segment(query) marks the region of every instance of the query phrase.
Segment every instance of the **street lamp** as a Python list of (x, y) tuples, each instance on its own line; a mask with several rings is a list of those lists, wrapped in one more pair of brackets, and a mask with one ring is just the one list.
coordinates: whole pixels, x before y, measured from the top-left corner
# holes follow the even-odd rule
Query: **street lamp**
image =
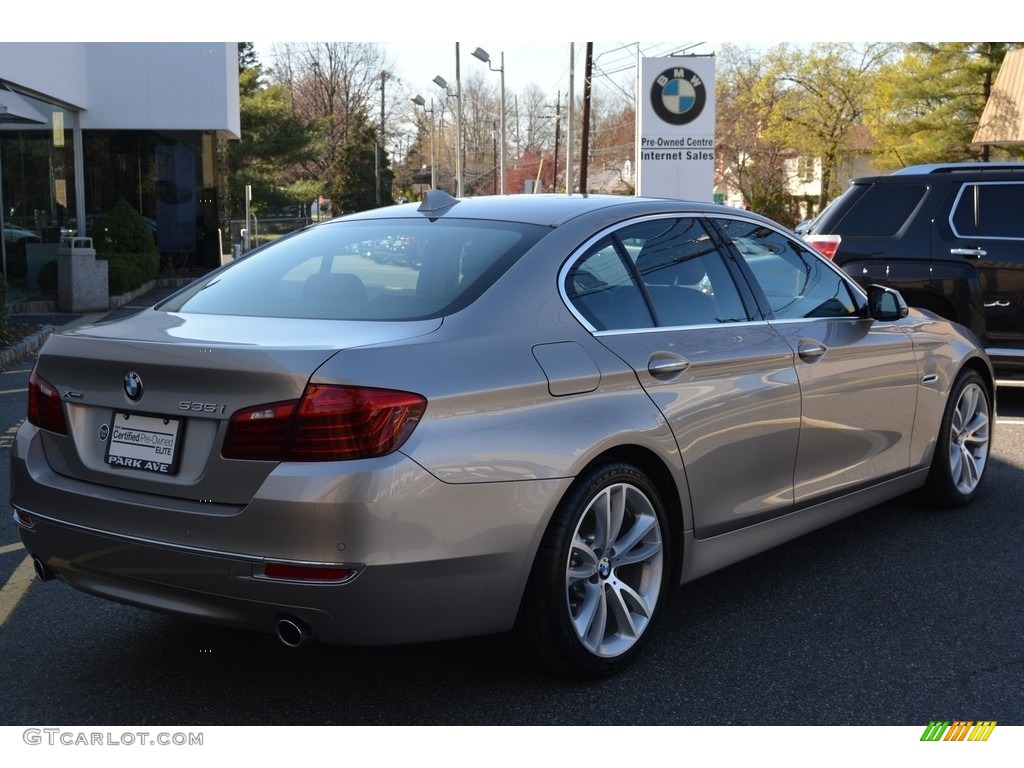
[(449, 90), (447, 81), (439, 75), (432, 80), (439, 87), (444, 90), (449, 97), (454, 96), (456, 100), (456, 130), (457, 134), (456, 149), (456, 197), (463, 197), (464, 179), (462, 158), (463, 154), (462, 119), (461, 85), (459, 43), (455, 43), (456, 67), (456, 86), (454, 94)]
[(423, 108), (425, 113), (430, 115), (430, 153), (431, 175), (431, 189), (437, 189), (437, 184), (435, 157), (435, 137), (434, 116), (433, 99), (431, 99), (429, 111), (426, 107), (426, 100), (419, 94), (411, 98), (412, 102)]
[(500, 54), (500, 66), (496, 68), (491, 63), (489, 54), (478, 46), (471, 54), (476, 58), (487, 64), (491, 71), (495, 71), (500, 73), (500, 134), (501, 149), (500, 160), (500, 186), (501, 194), (506, 194), (506, 175), (505, 171), (506, 147), (505, 94), (505, 82), (504, 53)]
[(436, 85), (446, 92), (447, 97), (454, 97), (456, 100), (456, 108), (455, 112), (456, 122), (456, 197), (461, 197), (463, 194), (462, 146), (461, 97), (458, 87), (454, 93), (449, 89), (447, 81), (439, 75), (432, 80)]

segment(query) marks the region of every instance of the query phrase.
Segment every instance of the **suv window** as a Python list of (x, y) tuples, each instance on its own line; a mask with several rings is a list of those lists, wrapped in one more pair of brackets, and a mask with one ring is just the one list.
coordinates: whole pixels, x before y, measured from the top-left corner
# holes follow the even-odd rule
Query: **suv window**
[[(892, 235), (898, 232), (921, 202), (927, 190), (927, 186), (923, 184), (871, 184), (849, 209), (840, 221), (843, 235), (874, 235), (881, 236)], [(846, 194), (852, 194), (856, 187), (852, 187)]]
[(1024, 183), (979, 182), (963, 185), (958, 195), (950, 220), (954, 233), (959, 237), (1024, 238)]

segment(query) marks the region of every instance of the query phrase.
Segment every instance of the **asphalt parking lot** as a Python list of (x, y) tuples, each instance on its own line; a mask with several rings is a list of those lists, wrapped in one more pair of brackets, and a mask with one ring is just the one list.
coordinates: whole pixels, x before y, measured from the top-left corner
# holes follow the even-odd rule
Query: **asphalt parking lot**
[[(1024, 577), (1019, 560), (1024, 529), (1019, 501), (1024, 495), (1024, 387), (1002, 387), (992, 461), (983, 495), (974, 506), (957, 512), (935, 511), (900, 498), (672, 591), (656, 633), (638, 664), (619, 677), (587, 683), (551, 678), (523, 663), (510, 639), (502, 636), (397, 648), (345, 648), (321, 646), (291, 652), (267, 636), (207, 626), (103, 601), (54, 582), (33, 581), (10, 516), (0, 518), (0, 680), (0, 723), (11, 725), (47, 723), (221, 725), (925, 725), (937, 718), (994, 720), (1001, 724), (1024, 724), (1024, 654)], [(6, 451), (24, 412), (24, 393), (31, 359), (0, 377), (0, 427)], [(7, 494), (8, 464), (0, 456), (0, 493)]]

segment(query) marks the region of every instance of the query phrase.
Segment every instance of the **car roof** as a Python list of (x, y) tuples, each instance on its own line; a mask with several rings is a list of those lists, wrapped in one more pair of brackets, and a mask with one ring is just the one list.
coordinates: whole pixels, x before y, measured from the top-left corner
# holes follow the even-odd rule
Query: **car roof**
[(638, 215), (663, 212), (737, 213), (750, 214), (735, 208), (702, 202), (663, 198), (649, 198), (608, 195), (526, 194), (455, 198), (440, 190), (429, 190), (422, 202), (397, 205), (341, 216), (326, 223), (363, 219), (427, 217), (433, 219), (449, 216), (460, 218), (510, 221), (553, 227), (584, 214), (618, 208), (626, 215)]
[(944, 163), (922, 164), (904, 167), (890, 173), (871, 176), (865, 176), (853, 179), (851, 183), (872, 183), (882, 179), (896, 177), (902, 178), (941, 174), (990, 174), (1003, 172), (1018, 173), (1024, 172), (1024, 162), (958, 162), (956, 163)]

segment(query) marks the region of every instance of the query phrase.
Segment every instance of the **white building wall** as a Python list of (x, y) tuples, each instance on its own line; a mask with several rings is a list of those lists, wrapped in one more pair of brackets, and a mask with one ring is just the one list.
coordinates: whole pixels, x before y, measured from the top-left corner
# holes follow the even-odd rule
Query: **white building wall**
[(0, 43), (0, 78), (79, 108), (82, 129), (145, 130), (217, 130), (232, 138), (240, 137), (237, 46), (235, 42), (114, 43), (96, 42), (88, 43), (63, 42), (59, 43)]

